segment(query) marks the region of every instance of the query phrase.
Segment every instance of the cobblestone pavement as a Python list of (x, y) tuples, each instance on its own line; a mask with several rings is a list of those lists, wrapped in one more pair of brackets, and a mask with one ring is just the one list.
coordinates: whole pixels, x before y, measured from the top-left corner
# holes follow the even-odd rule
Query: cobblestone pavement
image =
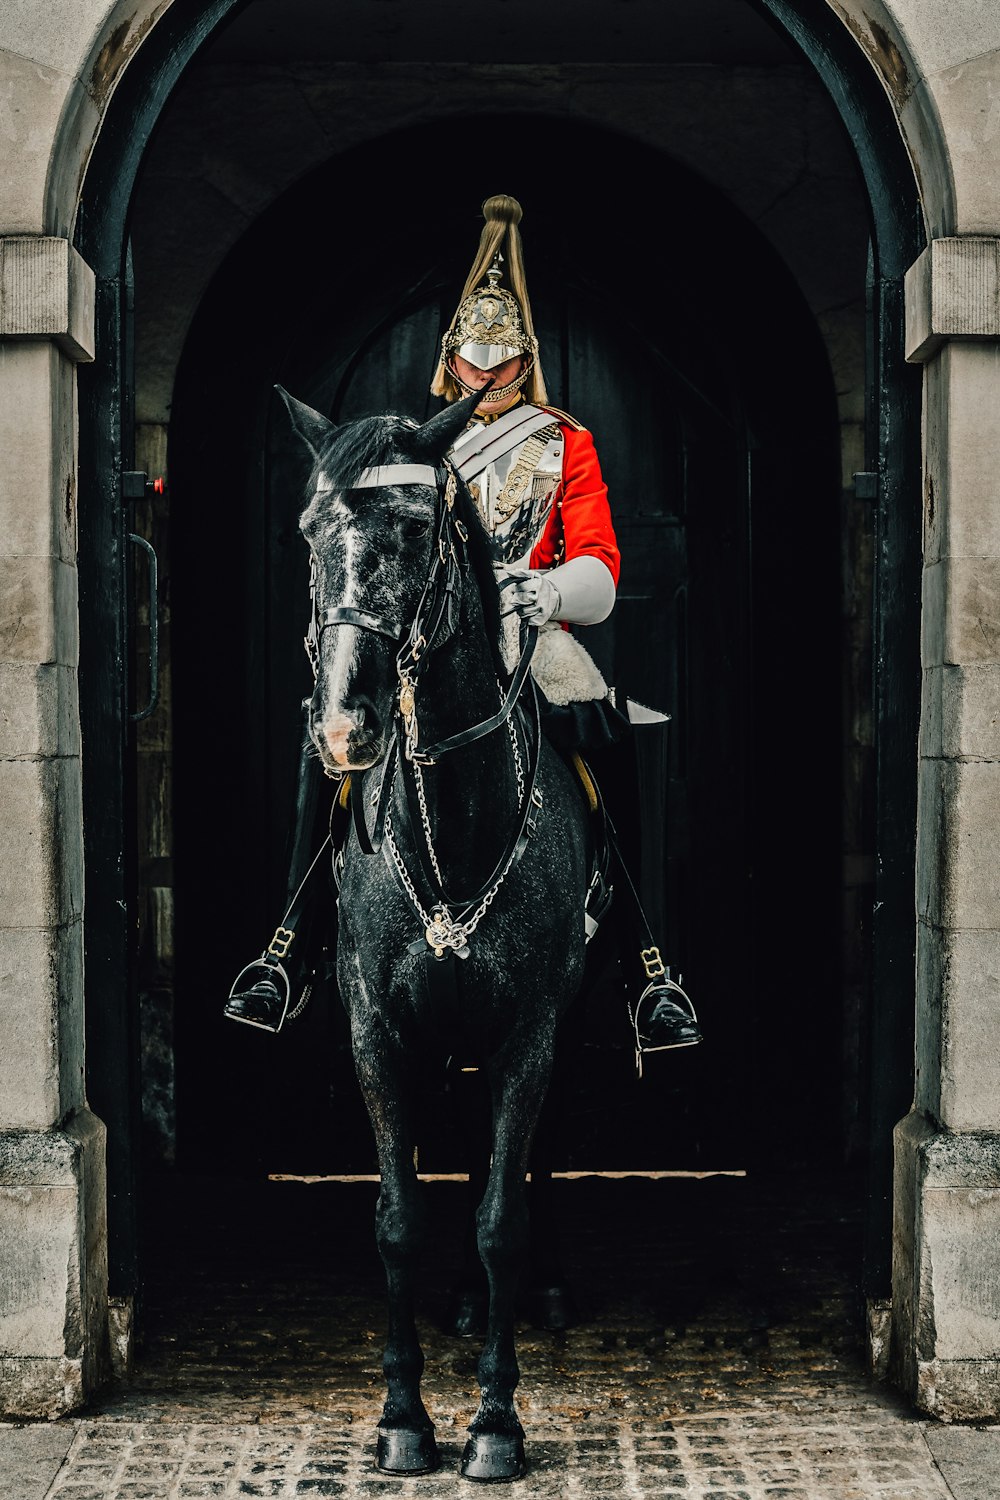
[[(583, 1320), (567, 1333), (544, 1333), (519, 1325), (520, 1410), (529, 1441), (530, 1474), (510, 1491), (519, 1500), (616, 1497), (645, 1500), (994, 1500), (1000, 1497), (1000, 1429), (968, 1433), (968, 1442), (934, 1456), (935, 1430), (862, 1373), (857, 1275), (859, 1228), (850, 1185), (758, 1184), (739, 1179), (559, 1184), (567, 1259)], [(475, 1407), (475, 1344), (442, 1333), (439, 1326), (457, 1270), (462, 1221), (461, 1189), (429, 1184), (431, 1239), (421, 1329), (427, 1360), (425, 1391), (444, 1459), (439, 1474), (403, 1480), (377, 1474), (372, 1466), (374, 1433), (381, 1401), (382, 1283), (372, 1241), (373, 1186), (196, 1183), (165, 1185), (154, 1203), (147, 1285), (146, 1338), (133, 1377), (78, 1421), (0, 1432), (0, 1494), (4, 1500), (194, 1500), (204, 1497), (381, 1496), (412, 1500), (471, 1492), (457, 1474), (465, 1427)], [(49, 1469), (16, 1465), (17, 1443), (43, 1437)], [(61, 1431), (66, 1455), (56, 1473), (52, 1444)]]

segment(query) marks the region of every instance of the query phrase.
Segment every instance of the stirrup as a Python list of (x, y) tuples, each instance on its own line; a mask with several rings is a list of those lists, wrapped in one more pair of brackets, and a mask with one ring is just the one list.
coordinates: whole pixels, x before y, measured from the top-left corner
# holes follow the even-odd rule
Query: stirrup
[[(277, 1035), (289, 1014), (291, 987), (289, 976), (281, 963), (261, 958), (245, 966), (235, 978), (223, 1014), (227, 1018)], [(269, 1019), (240, 1014), (231, 1003), (239, 996), (248, 995), (255, 985), (265, 980), (270, 981), (278, 992), (279, 1014), (274, 1006), (275, 1014)], [(305, 995), (293, 1014), (300, 1014), (312, 986), (307, 986)]]
[[(662, 973), (652, 978), (640, 995), (634, 1009), (629, 1003), (629, 1012), (635, 1034), (635, 1062), (638, 1079), (643, 1078), (643, 1056), (652, 1053), (696, 1045), (703, 1040), (698, 1024), (697, 1014), (693, 1003), (678, 981), (672, 979), (669, 968), (664, 968)], [(654, 1044), (643, 1037), (643, 1022), (657, 1003), (656, 997), (661, 996), (665, 991), (675, 996), (678, 1009), (687, 1013), (694, 1034), (682, 1040)], [(646, 1004), (644, 1017), (644, 1003), (652, 999), (652, 1006)]]

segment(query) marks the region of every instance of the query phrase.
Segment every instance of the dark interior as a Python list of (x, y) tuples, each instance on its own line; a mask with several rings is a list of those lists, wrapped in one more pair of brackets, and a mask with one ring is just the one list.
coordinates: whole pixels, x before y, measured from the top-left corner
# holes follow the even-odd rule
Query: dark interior
[[(236, 970), (263, 946), (280, 916), (299, 731), (298, 703), (311, 684), (301, 640), (307, 615), (306, 556), (296, 525), (303, 498), (283, 487), (269, 422), (274, 382), (338, 420), (388, 408), (423, 418), (438, 405), (426, 392), (438, 341), (460, 291), (478, 233), (477, 203), (501, 184), (482, 143), (502, 136), (508, 161), (528, 160), (542, 138), (547, 166), (520, 181), (528, 278), (552, 401), (594, 430), (624, 556), (619, 602), (611, 622), (583, 636), (615, 687), (672, 713), (664, 944), (696, 1001), (708, 1040), (700, 1049), (654, 1058), (637, 1084), (624, 1005), (606, 984), (580, 1019), (585, 1045), (573, 1065), (561, 1162), (572, 1169), (759, 1168), (840, 1161), (845, 1081), (840, 1057), (839, 460), (836, 399), (820, 334), (793, 280), (761, 236), (722, 196), (662, 154), (597, 129), (549, 119), (486, 115), (388, 135), (313, 172), (257, 220), (217, 274), (201, 304), (178, 373), (170, 435), (177, 922), (176, 1025), (179, 1165), (200, 1171), (346, 1173), (372, 1170), (371, 1136), (353, 1079), (345, 1020), (335, 995), (317, 995), (302, 1019), (277, 1038), (223, 1022), (220, 1007)], [(440, 1172), (462, 1169), (460, 1106), (443, 1070), (432, 1079), (420, 1163)], [(653, 195), (665, 214), (661, 231), (641, 208)]]

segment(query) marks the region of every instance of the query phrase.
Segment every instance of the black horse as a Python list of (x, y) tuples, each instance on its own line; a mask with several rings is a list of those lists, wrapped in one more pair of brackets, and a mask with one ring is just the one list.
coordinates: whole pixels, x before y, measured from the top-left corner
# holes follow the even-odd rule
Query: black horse
[(493, 1109), (493, 1159), (477, 1219), (478, 1248), (489, 1282), (489, 1321), (478, 1369), (481, 1397), (462, 1460), (462, 1474), (477, 1480), (514, 1479), (525, 1470), (523, 1432), (512, 1399), (519, 1376), (513, 1333), (515, 1293), (528, 1236), (525, 1178), (532, 1137), (549, 1080), (556, 1026), (580, 986), (584, 964), (584, 905), (590, 865), (586, 807), (567, 767), (541, 736), (528, 665), (530, 638), (517, 664), (501, 651), (502, 615), (487, 542), (471, 497), (444, 457), (481, 397), (456, 403), (422, 426), (394, 415), (364, 419), (341, 429), (281, 391), (310, 473), (310, 500), (299, 522), (313, 558), (313, 622), (308, 643), (316, 674), (309, 733), (328, 772), (351, 775), (353, 827), (339, 860), (338, 986), (350, 1016), (355, 1067), (375, 1132), (381, 1179), (375, 1230), (388, 1281), (389, 1323), (384, 1365), (388, 1393), (379, 1427), (377, 1465), (390, 1473), (419, 1473), (438, 1467), (438, 1451), (420, 1392), (423, 1361), (414, 1319), (414, 1287), (421, 1236), (421, 1203), (414, 1163), (413, 1105), (416, 1082), (434, 1054), (475, 1058), (488, 1077)]

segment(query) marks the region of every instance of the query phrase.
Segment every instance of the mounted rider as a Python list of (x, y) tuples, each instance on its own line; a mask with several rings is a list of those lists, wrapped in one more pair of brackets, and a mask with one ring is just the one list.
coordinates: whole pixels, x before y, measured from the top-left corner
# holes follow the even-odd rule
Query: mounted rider
[[(558, 750), (577, 759), (583, 784), (595, 809), (600, 802), (595, 783), (578, 757), (627, 738), (632, 716), (663, 731), (666, 716), (650, 713), (622, 715), (596, 664), (568, 628), (603, 622), (614, 606), (621, 561), (593, 437), (581, 423), (548, 403), (524, 275), (519, 229), (521, 208), (515, 199), (501, 195), (486, 200), (480, 245), (455, 314), (445, 334), (430, 391), (450, 401), (484, 391), (470, 423), (451, 448), (450, 459), (473, 495), (489, 539), (508, 617), (540, 628), (531, 668), (545, 706), (543, 728)], [(306, 755), (301, 766), (288, 909), (268, 951), (239, 974), (225, 1008), (227, 1017), (274, 1031), (308, 999), (309, 984), (294, 1011), (289, 1011), (292, 949), (304, 981), (310, 907), (315, 907), (318, 866), (313, 831), (320, 802), (318, 762)], [(696, 1044), (702, 1037), (690, 1003), (665, 968), (611, 831), (616, 902), (625, 936), (620, 946), (627, 983), (634, 967), (641, 992), (629, 1009), (640, 1067), (642, 1053)], [(600, 895), (608, 882), (598, 877), (593, 888)]]

